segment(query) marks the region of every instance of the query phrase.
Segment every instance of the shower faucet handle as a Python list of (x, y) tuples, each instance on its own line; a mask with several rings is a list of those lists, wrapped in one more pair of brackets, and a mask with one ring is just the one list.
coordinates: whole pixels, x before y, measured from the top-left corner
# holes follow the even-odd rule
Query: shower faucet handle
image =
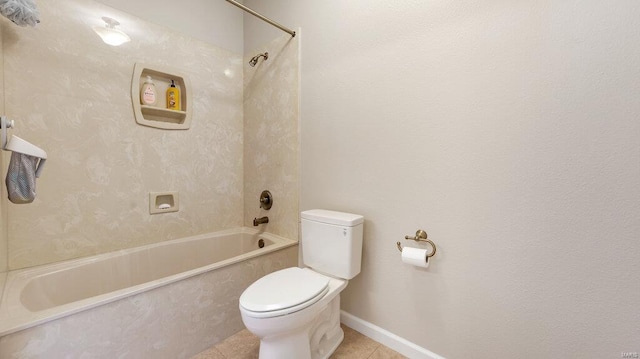
[(265, 190), (261, 192), (260, 199), (259, 198), (260, 204), (260, 208), (262, 208), (266, 210), (268, 210), (272, 207), (273, 203), (273, 198), (269, 190)]

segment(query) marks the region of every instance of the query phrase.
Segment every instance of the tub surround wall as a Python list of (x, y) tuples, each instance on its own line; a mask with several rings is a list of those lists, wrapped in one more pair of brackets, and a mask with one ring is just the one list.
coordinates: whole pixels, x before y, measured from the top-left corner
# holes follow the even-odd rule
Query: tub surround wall
[[(66, 0), (38, 3), (42, 21), (36, 28), (19, 28), (3, 18), (0, 24), (3, 31), (5, 111), (18, 124), (12, 132), (45, 149), (49, 156), (43, 175), (37, 182), (37, 197), (34, 203), (26, 205), (8, 205), (8, 267), (14, 269), (79, 257), (166, 240), (243, 226), (243, 109), (242, 57), (90, 0)], [(191, 129), (184, 131), (165, 131), (137, 125), (133, 115), (130, 90), (133, 65), (138, 62), (177, 68), (191, 78), (194, 109)], [(122, 23), (121, 28), (133, 38), (130, 43), (115, 47), (104, 44), (91, 28), (102, 23), (101, 16), (112, 16)], [(148, 192), (177, 191), (180, 196), (180, 212), (170, 214), (148, 215)], [(158, 96), (164, 96), (165, 89), (158, 87)]]
[[(244, 203), (245, 226), (251, 227), (254, 217), (269, 216), (269, 223), (262, 226), (269, 232), (288, 238), (298, 238), (298, 217), (299, 185), (298, 164), (299, 160), (298, 111), (299, 36), (293, 38), (287, 34), (279, 36), (267, 44), (247, 53), (243, 60), (244, 72)], [(267, 188), (275, 198), (273, 206), (269, 211), (259, 208), (259, 197), (261, 192)], [(254, 68), (247, 63), (255, 54), (269, 52), (269, 60), (260, 59)]]
[[(6, 187), (3, 183), (0, 187), (0, 274), (8, 270), (8, 252), (7, 229), (7, 205), (8, 201)], [(4, 83), (4, 74), (3, 37), (3, 25), (0, 23), (0, 84), (5, 84)], [(8, 165), (7, 159), (11, 157), (9, 155), (4, 153), (5, 151), (0, 150), (0, 178), (4, 178)], [(0, 85), (0, 115), (5, 115), (5, 95), (4, 86)]]
[[(363, 214), (366, 219), (362, 271), (343, 292), (342, 304), (345, 311), (447, 358), (616, 358), (623, 352), (640, 352), (640, 310), (640, 240), (640, 100), (640, 7), (636, 0), (563, 2), (543, 1), (363, 1), (245, 0), (245, 4), (288, 26), (303, 28), (301, 81), (301, 210), (319, 207)], [(422, 227), (439, 247), (427, 271), (402, 264), (394, 243)], [(280, 32), (245, 15), (245, 48), (252, 49)]]
[(73, 315), (59, 319), (0, 338), (0, 358), (41, 358), (62, 357), (72, 352), (74, 357), (144, 358), (151, 357), (160, 359), (189, 358), (241, 330), (243, 326), (238, 307), (239, 297), (246, 287), (259, 278), (271, 272), (296, 265), (298, 246), (288, 248), (206, 273)]
[[(49, 157), (43, 176), (37, 181), (37, 201), (24, 207), (6, 203), (6, 192), (3, 187), (2, 230), (8, 230), (8, 236), (0, 236), (0, 288), (4, 288), (5, 268), (17, 269), (235, 227), (260, 215), (256, 196), (266, 187), (276, 196), (269, 231), (289, 238), (298, 239), (298, 39), (275, 36), (265, 42), (271, 54), (270, 65), (259, 68), (243, 84), (243, 66), (247, 66), (243, 57), (91, 0), (66, 0), (38, 3), (42, 21), (36, 28), (20, 28), (0, 18), (4, 70), (0, 74), (8, 105), (5, 113), (18, 122), (14, 133), (47, 150)], [(72, 353), (82, 356), (188, 358), (243, 328), (237, 305), (240, 294), (252, 282), (273, 271), (297, 265), (297, 246), (175, 283), (0, 338), (0, 357), (42, 358)], [(176, 68), (190, 77), (194, 99), (192, 127), (187, 131), (165, 131), (136, 125), (133, 115), (130, 94), (131, 76), (135, 62)], [(101, 15), (116, 18), (133, 41), (117, 48), (103, 44), (90, 27), (103, 25)], [(148, 215), (148, 192), (179, 191), (181, 209), (176, 214)], [(264, 139), (265, 134), (274, 137), (277, 142), (243, 148), (243, 128), (246, 124), (252, 142)], [(245, 220), (243, 190), (251, 193), (251, 209)], [(135, 7), (116, 1), (103, 1), (136, 13)], [(243, 91), (251, 91), (250, 85), (260, 88), (243, 99)], [(243, 124), (244, 109), (254, 115)], [(225, 14), (207, 14), (208, 22)], [(4, 153), (4, 174), (9, 157)], [(250, 159), (250, 165), (243, 166), (243, 157)], [(268, 162), (276, 165), (264, 167), (266, 153)], [(158, 96), (164, 96), (164, 89), (158, 88)]]

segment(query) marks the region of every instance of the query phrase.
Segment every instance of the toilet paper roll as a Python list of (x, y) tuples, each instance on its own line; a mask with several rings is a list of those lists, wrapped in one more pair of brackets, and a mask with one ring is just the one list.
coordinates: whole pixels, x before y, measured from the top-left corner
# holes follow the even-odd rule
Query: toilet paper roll
[(402, 261), (405, 263), (424, 268), (426, 268), (430, 265), (427, 261), (427, 250), (425, 249), (416, 248), (408, 247), (404, 247), (402, 251)]

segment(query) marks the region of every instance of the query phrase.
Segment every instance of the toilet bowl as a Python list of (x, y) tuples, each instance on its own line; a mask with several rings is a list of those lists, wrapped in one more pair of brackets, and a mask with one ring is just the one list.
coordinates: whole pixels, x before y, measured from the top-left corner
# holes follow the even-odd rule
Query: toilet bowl
[(324, 210), (312, 210), (301, 213), (302, 223), (302, 242), (303, 262), (310, 268), (287, 268), (267, 275), (259, 279), (247, 288), (240, 297), (239, 304), (242, 319), (247, 329), (260, 338), (260, 359), (327, 359), (343, 340), (344, 334), (340, 326), (340, 293), (347, 285), (349, 280), (360, 272), (361, 258), (363, 217), (358, 215)]
[[(260, 338), (260, 359), (292, 358), (301, 359), (321, 359), (328, 358), (342, 341), (344, 335), (340, 326), (340, 292), (347, 286), (347, 281), (322, 275), (307, 268), (293, 267), (269, 274), (259, 280), (242, 295), (240, 299), (240, 310), (243, 322), (248, 330)], [(267, 293), (274, 295), (265, 297), (260, 294), (267, 284), (274, 285)], [(292, 290), (295, 292), (290, 296), (285, 295)]]

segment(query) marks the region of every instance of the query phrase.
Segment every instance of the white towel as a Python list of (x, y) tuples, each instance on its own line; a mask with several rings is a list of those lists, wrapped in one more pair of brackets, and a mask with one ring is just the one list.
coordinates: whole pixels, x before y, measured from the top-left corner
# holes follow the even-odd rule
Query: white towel
[(0, 13), (16, 24), (23, 27), (29, 25), (33, 27), (39, 22), (39, 14), (34, 1), (32, 0), (0, 0)]
[(9, 200), (13, 203), (18, 204), (24, 204), (33, 202), (36, 195), (36, 169), (39, 158), (16, 152), (12, 152), (11, 158), (6, 179), (6, 183)]

